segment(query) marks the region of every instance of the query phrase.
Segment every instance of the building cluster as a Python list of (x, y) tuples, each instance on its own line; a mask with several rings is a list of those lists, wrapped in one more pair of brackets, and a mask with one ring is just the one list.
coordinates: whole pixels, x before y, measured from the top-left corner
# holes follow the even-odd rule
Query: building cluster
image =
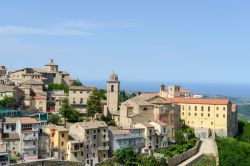
[[(19, 109), (17, 110), (0, 110), (0, 155), (0, 165), (8, 165), (10, 157), (18, 156), (24, 161), (44, 159), (53, 159), (73, 161), (79, 161), (91, 166), (106, 160), (118, 149), (125, 147), (132, 146), (140, 153), (151, 154), (157, 149), (166, 147), (171, 143), (175, 142), (175, 132), (180, 129), (183, 123), (193, 128), (197, 137), (204, 138), (219, 136), (225, 137), (229, 136), (232, 137), (237, 134), (237, 106), (227, 99), (206, 99), (201, 95), (197, 95), (176, 85), (170, 85), (166, 90), (165, 85), (161, 85), (158, 93), (142, 93), (123, 102), (119, 103), (120, 86), (120, 82), (117, 74), (113, 73), (108, 79), (107, 84), (106, 101), (102, 101), (103, 107), (103, 115), (111, 117), (116, 123), (117, 127), (108, 126), (104, 121), (100, 121), (92, 120), (88, 122), (79, 122), (67, 125), (67, 127), (47, 123), (48, 119), (48, 114), (59, 112), (63, 99), (68, 99), (70, 105), (78, 110), (82, 116), (86, 116), (86, 107), (89, 96), (94, 87), (80, 86), (73, 86), (71, 77), (68, 72), (58, 70), (58, 66), (52, 60), (43, 68), (26, 68), (8, 72), (4, 66), (0, 66), (0, 101), (6, 96), (17, 98)], [(52, 84), (62, 85), (68, 88), (68, 92), (61, 90), (51, 90), (48, 86)], [(19, 114), (19, 110), (27, 110), (29, 114), (25, 116)]]
[[(28, 110), (32, 111), (49, 112), (58, 112), (62, 103), (63, 99), (67, 98), (72, 106), (78, 110), (82, 114), (86, 113), (86, 106), (88, 97), (91, 91), (95, 87), (77, 86), (72, 86), (73, 79), (71, 79), (70, 74), (65, 71), (59, 71), (58, 65), (54, 63), (53, 59), (51, 59), (48, 64), (46, 64), (44, 68), (25, 68), (17, 70), (7, 72), (7, 68), (4, 66), (0, 66), (0, 100), (6, 96), (10, 97), (14, 97), (17, 99), (19, 108)], [(67, 87), (70, 91), (67, 93), (63, 90), (50, 89), (49, 86), (51, 84), (55, 84)]]

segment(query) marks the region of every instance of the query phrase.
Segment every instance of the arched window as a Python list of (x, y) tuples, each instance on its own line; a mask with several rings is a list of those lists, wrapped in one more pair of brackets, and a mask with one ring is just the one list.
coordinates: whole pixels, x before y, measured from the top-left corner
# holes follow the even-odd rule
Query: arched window
[(111, 85), (111, 92), (114, 92), (114, 85)]

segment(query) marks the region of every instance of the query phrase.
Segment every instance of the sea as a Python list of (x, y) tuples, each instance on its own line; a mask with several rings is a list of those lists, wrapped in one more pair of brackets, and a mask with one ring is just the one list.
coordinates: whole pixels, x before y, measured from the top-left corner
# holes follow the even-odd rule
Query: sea
[[(186, 89), (189, 90), (195, 94), (217, 95), (233, 97), (250, 98), (250, 84), (233, 84), (229, 83), (225, 84), (207, 83), (194, 83), (174, 82), (138, 82), (126, 81), (122, 81), (120, 87), (121, 90), (131, 91), (132, 92), (136, 91), (145, 92), (159, 92), (159, 89), (161, 84), (165, 84), (166, 86), (171, 85), (180, 85), (182, 89)], [(99, 88), (106, 89), (106, 81), (81, 81), (86, 85), (91, 86), (95, 86)]]

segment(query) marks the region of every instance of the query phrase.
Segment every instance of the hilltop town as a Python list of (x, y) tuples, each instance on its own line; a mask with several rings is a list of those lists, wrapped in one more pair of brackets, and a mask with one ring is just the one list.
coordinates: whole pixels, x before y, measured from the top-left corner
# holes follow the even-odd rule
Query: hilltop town
[[(74, 162), (83, 165), (92, 166), (112, 161), (116, 152), (124, 148), (132, 147), (134, 151), (144, 156), (157, 156), (156, 159), (165, 158), (165, 165), (169, 164), (178, 165), (182, 163), (198, 153), (199, 146), (207, 146), (202, 143), (210, 140), (213, 144), (216, 137), (235, 137), (238, 131), (237, 106), (228, 99), (207, 99), (200, 95), (194, 94), (178, 85), (159, 85), (159, 91), (154, 93), (136, 93), (130, 96), (121, 90), (119, 76), (114, 72), (107, 76), (107, 86), (105, 90), (83, 85), (79, 80), (72, 78), (68, 72), (59, 70), (59, 66), (51, 59), (43, 68), (24, 68), (9, 72), (6, 66), (0, 65), (0, 165), (35, 162), (47, 160)], [(183, 144), (193, 142), (191, 146), (167, 158), (164, 150), (171, 146)], [(214, 158), (218, 157), (215, 151)], [(180, 156), (177, 160), (174, 156)], [(185, 157), (181, 156), (185, 152)]]

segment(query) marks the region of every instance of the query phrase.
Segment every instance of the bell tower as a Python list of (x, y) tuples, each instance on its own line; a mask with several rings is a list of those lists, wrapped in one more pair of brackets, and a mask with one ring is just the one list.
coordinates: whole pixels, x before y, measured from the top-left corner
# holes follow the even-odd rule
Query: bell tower
[(115, 112), (119, 110), (119, 97), (120, 85), (120, 81), (118, 79), (118, 75), (113, 72), (111, 76), (110, 76), (108, 81), (107, 82), (107, 109), (108, 113), (113, 112)]

